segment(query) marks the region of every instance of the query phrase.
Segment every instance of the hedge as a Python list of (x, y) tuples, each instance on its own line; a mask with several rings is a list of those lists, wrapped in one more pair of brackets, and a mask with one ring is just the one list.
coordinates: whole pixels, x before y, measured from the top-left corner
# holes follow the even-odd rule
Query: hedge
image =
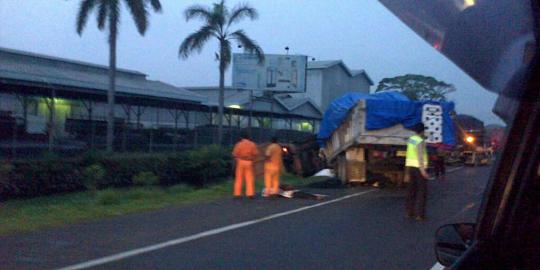
[[(126, 187), (134, 185), (133, 179), (139, 178), (143, 175), (155, 175), (159, 185), (165, 186), (185, 183), (197, 187), (201, 187), (213, 182), (223, 180), (226, 176), (231, 175), (232, 163), (229, 149), (220, 149), (216, 146), (206, 146), (201, 148), (172, 154), (121, 154), (105, 155), (101, 153), (91, 152), (79, 158), (65, 159), (50, 157), (44, 160), (20, 161), (9, 163), (0, 163), (0, 201), (12, 198), (27, 198), (52, 194), (72, 192), (95, 188), (102, 189), (113, 187)], [(100, 175), (92, 175), (93, 172)]]

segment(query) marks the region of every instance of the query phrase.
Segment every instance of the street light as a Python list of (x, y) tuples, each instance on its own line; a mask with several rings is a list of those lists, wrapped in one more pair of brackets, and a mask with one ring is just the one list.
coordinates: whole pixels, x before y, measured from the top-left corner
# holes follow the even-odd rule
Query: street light
[(465, 139), (466, 142), (470, 144), (474, 143), (475, 139), (473, 136), (469, 135), (467, 135)]

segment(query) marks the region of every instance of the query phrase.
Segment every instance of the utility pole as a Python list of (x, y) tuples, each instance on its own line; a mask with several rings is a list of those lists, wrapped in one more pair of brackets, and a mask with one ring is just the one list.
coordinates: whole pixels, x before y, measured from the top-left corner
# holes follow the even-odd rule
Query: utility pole
[(249, 107), (249, 114), (248, 123), (249, 131), (249, 135), (252, 136), (252, 126), (253, 108), (253, 90), (248, 90), (250, 91), (250, 95), (249, 102), (250, 102)]

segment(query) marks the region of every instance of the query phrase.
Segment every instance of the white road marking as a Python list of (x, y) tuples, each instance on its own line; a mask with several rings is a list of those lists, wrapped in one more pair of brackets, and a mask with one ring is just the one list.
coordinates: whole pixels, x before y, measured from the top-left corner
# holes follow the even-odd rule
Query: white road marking
[(157, 244), (131, 250), (104, 257), (77, 264), (57, 269), (60, 270), (73, 270), (84, 269), (97, 266), (135, 256), (157, 250), (188, 242), (226, 232), (234, 230), (266, 221), (289, 215), (325, 205), (334, 203), (351, 198), (360, 196), (376, 190), (369, 190), (362, 192), (356, 193), (331, 200), (291, 210), (248, 221), (234, 224), (206, 231), (192, 235), (175, 239)]
[(437, 263), (430, 269), (433, 270), (444, 270), (445, 268), (444, 266), (438, 263)]

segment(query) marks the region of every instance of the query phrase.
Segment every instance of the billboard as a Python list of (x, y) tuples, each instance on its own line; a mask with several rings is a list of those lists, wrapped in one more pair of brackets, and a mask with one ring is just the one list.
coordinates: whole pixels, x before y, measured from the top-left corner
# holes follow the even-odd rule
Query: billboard
[(306, 76), (307, 56), (299, 55), (287, 55), (265, 54), (265, 62), (259, 65), (256, 55), (252, 54), (233, 54), (233, 75), (232, 84), (233, 88), (252, 90), (260, 90), (282, 92), (305, 92), (306, 88)]

